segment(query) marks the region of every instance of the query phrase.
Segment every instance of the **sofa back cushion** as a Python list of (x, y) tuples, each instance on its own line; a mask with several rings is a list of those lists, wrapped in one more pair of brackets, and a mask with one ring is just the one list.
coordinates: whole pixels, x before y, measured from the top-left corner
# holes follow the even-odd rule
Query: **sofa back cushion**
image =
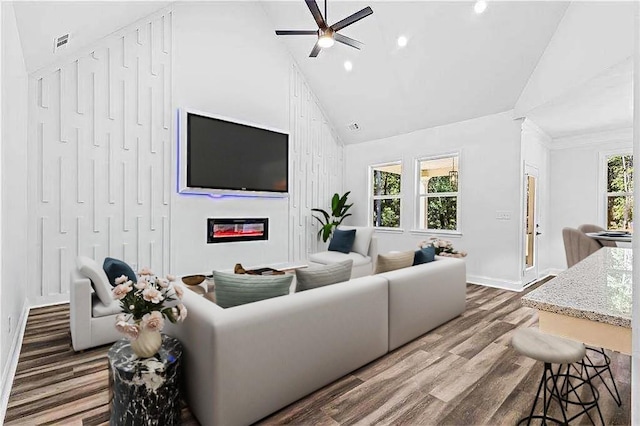
[(415, 252), (414, 257), (413, 265), (417, 265), (431, 262), (435, 260), (435, 247), (431, 246), (425, 247), (420, 249)]
[(109, 280), (109, 283), (113, 286), (115, 286), (115, 280), (121, 276), (124, 275), (128, 277), (128, 279), (135, 283), (137, 282), (136, 274), (129, 265), (122, 261), (114, 258), (106, 257), (103, 263), (103, 268)]
[(403, 268), (409, 267), (413, 265), (414, 255), (414, 251), (407, 251), (403, 252), (390, 253), (383, 255), (378, 255), (377, 260), (375, 273), (377, 274)]
[(352, 251), (356, 235), (356, 230), (345, 230), (335, 229), (328, 248), (328, 251), (336, 251), (341, 252), (347, 254)]
[(288, 294), (291, 283), (293, 278), (293, 274), (277, 275), (250, 275), (229, 273), (213, 271), (213, 276), (215, 284), (215, 289), (216, 303), (223, 308), (227, 308), (254, 302)]
[(109, 305), (113, 302), (112, 291), (111, 293), (112, 288), (109, 282), (109, 280), (103, 268), (94, 260), (88, 257), (80, 256), (76, 260), (76, 265), (79, 271), (85, 276), (91, 280), (94, 289), (101, 302), (105, 305)]
[(296, 269), (296, 292), (299, 292), (333, 284), (348, 281), (351, 277), (351, 273), (353, 265), (353, 260), (349, 259), (344, 261), (332, 264), (306, 268)]
[(374, 231), (374, 227), (367, 227), (345, 226), (341, 225), (336, 229), (345, 230), (356, 230), (355, 239), (351, 251), (358, 253), (364, 256), (369, 256), (369, 250)]

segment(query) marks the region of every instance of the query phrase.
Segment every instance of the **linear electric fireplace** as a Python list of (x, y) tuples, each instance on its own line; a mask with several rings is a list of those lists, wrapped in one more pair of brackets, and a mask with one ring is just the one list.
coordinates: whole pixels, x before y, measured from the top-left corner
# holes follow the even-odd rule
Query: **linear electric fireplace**
[(219, 243), (245, 241), (268, 240), (268, 218), (209, 218), (207, 226), (207, 243)]

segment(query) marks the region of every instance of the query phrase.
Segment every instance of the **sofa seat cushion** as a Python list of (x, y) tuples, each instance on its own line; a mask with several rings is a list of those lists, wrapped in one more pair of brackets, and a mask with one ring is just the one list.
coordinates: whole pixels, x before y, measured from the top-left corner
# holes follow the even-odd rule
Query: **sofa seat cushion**
[(321, 252), (310, 255), (309, 259), (311, 262), (325, 265), (342, 262), (349, 259), (353, 260), (353, 265), (354, 267), (367, 264), (371, 262), (371, 257), (362, 255), (355, 252), (351, 252), (347, 254), (339, 252), (331, 251), (327, 251), (325, 252)]
[[(92, 293), (92, 317), (96, 318), (100, 317), (104, 317), (118, 314), (122, 312), (120, 305), (120, 301), (114, 300), (108, 305), (103, 304), (99, 298), (96, 293)], [(115, 326), (115, 320), (114, 322), (114, 328)]]
[(352, 258), (335, 264), (308, 267), (301, 269), (296, 269), (296, 292), (299, 292), (329, 285), (348, 281), (351, 277), (353, 262)]
[(288, 295), (293, 278), (293, 274), (275, 275), (250, 275), (229, 273), (213, 271), (213, 276), (215, 284), (215, 296), (217, 305), (223, 308), (228, 308), (284, 295)]

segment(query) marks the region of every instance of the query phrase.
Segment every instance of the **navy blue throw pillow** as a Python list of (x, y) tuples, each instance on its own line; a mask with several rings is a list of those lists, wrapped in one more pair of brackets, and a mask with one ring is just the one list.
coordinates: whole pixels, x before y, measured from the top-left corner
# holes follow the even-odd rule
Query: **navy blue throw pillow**
[(111, 285), (116, 287), (115, 280), (122, 275), (126, 276), (135, 283), (137, 282), (136, 274), (131, 268), (131, 267), (124, 262), (120, 260), (108, 257), (103, 261), (103, 268), (108, 278)]
[(417, 265), (431, 262), (435, 260), (435, 249), (433, 246), (429, 246), (416, 251), (414, 255), (414, 260), (413, 265)]
[(356, 231), (355, 229), (351, 230), (341, 230), (337, 229), (333, 231), (333, 236), (330, 242), (328, 249), (330, 251), (336, 251), (348, 254), (351, 250), (355, 241)]

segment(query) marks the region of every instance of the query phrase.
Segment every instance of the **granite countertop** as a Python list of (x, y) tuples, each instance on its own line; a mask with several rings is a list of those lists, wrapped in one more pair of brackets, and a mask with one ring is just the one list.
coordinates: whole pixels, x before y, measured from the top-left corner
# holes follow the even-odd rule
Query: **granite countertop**
[(570, 268), (562, 272), (555, 278), (542, 285), (522, 298), (522, 305), (544, 311), (610, 324), (631, 329), (632, 296), (632, 250), (627, 248), (604, 247)]

